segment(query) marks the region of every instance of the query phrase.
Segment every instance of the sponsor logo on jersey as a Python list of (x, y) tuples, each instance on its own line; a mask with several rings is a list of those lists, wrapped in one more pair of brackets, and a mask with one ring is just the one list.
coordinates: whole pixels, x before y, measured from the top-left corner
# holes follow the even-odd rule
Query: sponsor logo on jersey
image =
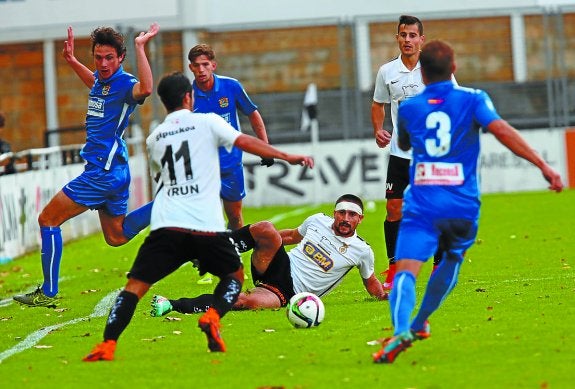
[(459, 185), (463, 184), (464, 178), (463, 171), (463, 167), (461, 163), (452, 163), (430, 162), (421, 162), (416, 165), (414, 181), (414, 185)]
[(419, 90), (419, 85), (417, 84), (407, 84), (402, 86), (402, 88), (404, 95), (404, 99), (407, 99), (413, 97), (418, 94)]
[(88, 104), (88, 108), (87, 115), (98, 117), (104, 117), (105, 101), (104, 99), (98, 97), (90, 96)]
[(172, 129), (161, 132), (160, 131), (157, 135), (156, 133), (155, 141), (171, 136), (180, 134), (195, 130), (195, 126), (189, 126), (185, 127), (180, 127), (177, 129)]
[(428, 104), (435, 105), (437, 105), (443, 103), (444, 100), (442, 99), (434, 99), (432, 98), (427, 100)]
[(229, 106), (229, 99), (227, 97), (223, 97), (218, 100), (220, 108), (225, 108)]
[(333, 261), (325, 251), (319, 247), (308, 241), (304, 244), (303, 251), (308, 257), (310, 259), (322, 269), (327, 272), (334, 266)]

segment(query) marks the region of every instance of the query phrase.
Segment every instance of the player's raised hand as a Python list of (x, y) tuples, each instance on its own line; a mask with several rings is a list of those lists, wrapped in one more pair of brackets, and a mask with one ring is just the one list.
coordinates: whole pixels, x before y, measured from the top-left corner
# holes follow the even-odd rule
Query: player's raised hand
[(147, 32), (140, 32), (140, 33), (135, 39), (135, 44), (138, 45), (144, 45), (152, 38), (158, 33), (160, 28), (158, 23), (154, 22), (149, 28)]
[(70, 62), (74, 57), (74, 37), (73, 30), (71, 26), (69, 26), (67, 30), (67, 40), (64, 41), (64, 47), (62, 53), (63, 56), (66, 61)]

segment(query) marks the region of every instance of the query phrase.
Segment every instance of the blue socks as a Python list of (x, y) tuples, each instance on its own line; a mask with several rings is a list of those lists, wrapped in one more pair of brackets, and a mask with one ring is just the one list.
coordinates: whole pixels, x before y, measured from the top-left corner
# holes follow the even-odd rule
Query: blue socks
[(150, 224), (153, 201), (152, 201), (134, 210), (126, 215), (122, 225), (124, 236), (130, 240), (138, 234), (142, 230)]
[(58, 292), (59, 271), (62, 254), (62, 236), (60, 227), (40, 227), (42, 243), (41, 250), (41, 258), (44, 281), (42, 285), (42, 290), (45, 295), (49, 297), (54, 297)]
[(444, 258), (440, 263), (439, 267), (434, 271), (429, 280), (426, 291), (421, 304), (420, 308), (411, 325), (412, 330), (422, 330), (425, 322), (434, 311), (436, 311), (455, 286), (457, 283), (459, 270), (461, 265), (460, 261), (451, 260)]
[[(49, 297), (54, 297), (58, 292), (59, 272), (63, 246), (61, 228), (59, 227), (40, 227), (41, 238), (42, 242), (41, 247), (41, 258), (44, 281), (41, 288), (44, 294)], [(150, 224), (153, 201), (127, 214), (123, 224), (123, 231), (125, 236), (130, 240)]]
[(415, 306), (416, 299), (415, 278), (411, 272), (404, 271), (396, 273), (393, 282), (393, 287), (389, 297), (392, 323), (394, 327), (394, 335), (410, 330), (410, 318)]

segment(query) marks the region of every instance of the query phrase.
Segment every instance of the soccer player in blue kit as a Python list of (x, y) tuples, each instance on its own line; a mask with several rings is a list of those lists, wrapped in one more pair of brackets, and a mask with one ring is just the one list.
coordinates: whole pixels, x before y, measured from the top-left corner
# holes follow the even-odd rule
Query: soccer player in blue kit
[[(238, 110), (248, 117), (251, 126), (257, 138), (269, 144), (264, 122), (256, 106), (249, 97), (241, 84), (237, 79), (215, 74), (217, 65), (215, 52), (211, 46), (202, 43), (191, 48), (188, 54), (189, 68), (195, 76), (192, 84), (194, 92), (194, 112), (201, 113), (216, 113), (229, 123), (237, 131), (241, 132)], [(242, 151), (234, 146), (231, 151), (224, 148), (219, 148), (221, 178), (222, 182), (220, 195), (228, 222), (227, 227), (232, 230), (237, 230), (243, 226), (242, 199), (246, 196), (242, 158)], [(209, 273), (197, 281), (201, 284), (212, 284), (212, 278)], [(274, 165), (274, 159), (262, 158), (261, 165), (268, 167)]]
[(30, 306), (55, 307), (57, 302), (59, 270), (63, 247), (60, 224), (90, 209), (97, 209), (105, 241), (112, 246), (118, 246), (126, 243), (150, 223), (151, 202), (126, 215), (128, 203), (130, 178), (127, 146), (122, 136), (129, 122), (129, 116), (153, 91), (153, 77), (144, 46), (159, 32), (159, 24), (153, 23), (147, 32), (141, 32), (135, 39), (135, 44), (138, 78), (124, 71), (122, 64), (126, 54), (123, 36), (110, 27), (100, 27), (91, 32), (92, 49), (95, 71), (91, 70), (76, 59), (74, 52), (74, 37), (72, 27), (68, 27), (68, 38), (65, 42), (62, 54), (64, 58), (77, 75), (90, 90), (86, 120), (86, 142), (80, 154), (86, 163), (83, 173), (64, 186), (43, 209), (38, 218), (42, 241), (41, 258), (44, 280), (42, 286), (30, 293), (14, 296), (15, 301)]
[[(412, 345), (413, 341), (430, 337), (429, 316), (436, 310), (456, 285), (459, 271), (465, 253), (472, 245), (477, 234), (480, 203), (478, 164), (480, 149), (480, 128), (492, 133), (500, 142), (518, 156), (532, 163), (540, 169), (551, 190), (561, 192), (563, 185), (560, 175), (535, 152), (512, 126), (499, 117), (488, 95), (482, 90), (459, 87), (452, 82), (451, 77), (455, 70), (454, 50), (445, 42), (433, 41), (423, 46), (420, 56), (422, 75), (426, 88), (421, 94), (403, 102), (399, 108), (399, 146), (405, 150), (413, 148), (413, 159), (410, 168), (410, 184), (405, 191), (403, 213), (396, 249), (397, 269), (389, 299), (394, 334), (373, 357), (375, 363), (392, 363), (398, 355)], [(430, 278), (418, 314), (411, 320), (416, 301), (416, 278), (422, 266), (439, 246), (445, 251), (443, 259)]]
[[(264, 122), (256, 106), (249, 97), (240, 82), (236, 79), (215, 74), (217, 64), (213, 48), (206, 44), (198, 44), (188, 52), (189, 67), (194, 75), (193, 87), (194, 93), (194, 112), (201, 113), (217, 113), (237, 130), (241, 132), (238, 110), (248, 117), (251, 126), (257, 138), (269, 144)], [(222, 186), (220, 194), (228, 221), (228, 228), (235, 230), (243, 226), (242, 207), (242, 200), (245, 196), (244, 179), (242, 159), (242, 151), (235, 146), (230, 152), (221, 147), (220, 152), (220, 171), (222, 178)], [(274, 160), (263, 158), (261, 164), (268, 167), (274, 164)]]

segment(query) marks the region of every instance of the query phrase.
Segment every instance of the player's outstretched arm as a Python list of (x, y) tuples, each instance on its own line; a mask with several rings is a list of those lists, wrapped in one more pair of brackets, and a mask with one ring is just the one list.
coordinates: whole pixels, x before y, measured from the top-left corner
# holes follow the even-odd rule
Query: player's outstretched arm
[(298, 165), (307, 166), (313, 169), (314, 163), (313, 157), (309, 156), (286, 153), (266, 143), (259, 139), (249, 135), (241, 134), (235, 141), (234, 145), (242, 150), (261, 157), (264, 158), (274, 158), (283, 160), (293, 165)]
[(299, 232), (297, 228), (293, 228), (295, 229), (287, 229), (279, 230), (279, 233), (282, 239), (282, 243), (284, 246), (287, 245), (291, 245), (299, 243), (303, 238), (303, 237)]
[(505, 120), (499, 119), (490, 123), (487, 128), (501, 143), (518, 156), (532, 163), (540, 169), (544, 177), (550, 184), (548, 188), (557, 192), (561, 192), (563, 188), (563, 184), (560, 174), (547, 164), (541, 156), (533, 149), (529, 145), (516, 129), (510, 125)]
[(365, 287), (369, 294), (374, 297), (380, 300), (387, 300), (389, 296), (387, 292), (384, 291), (381, 281), (378, 280), (373, 272), (372, 275), (367, 279), (362, 279)]
[(74, 37), (73, 30), (71, 26), (69, 26), (67, 32), (67, 40), (64, 41), (64, 47), (62, 52), (62, 56), (87, 87), (91, 89), (94, 83), (94, 75), (92, 71), (87, 67), (77, 60), (74, 54)]
[(153, 23), (147, 32), (141, 32), (135, 39), (136, 63), (137, 61), (138, 76), (139, 82), (135, 84), (132, 93), (135, 100), (141, 100), (149, 96), (153, 90), (153, 77), (150, 65), (145, 52), (145, 45), (158, 33), (160, 28), (158, 23)]

